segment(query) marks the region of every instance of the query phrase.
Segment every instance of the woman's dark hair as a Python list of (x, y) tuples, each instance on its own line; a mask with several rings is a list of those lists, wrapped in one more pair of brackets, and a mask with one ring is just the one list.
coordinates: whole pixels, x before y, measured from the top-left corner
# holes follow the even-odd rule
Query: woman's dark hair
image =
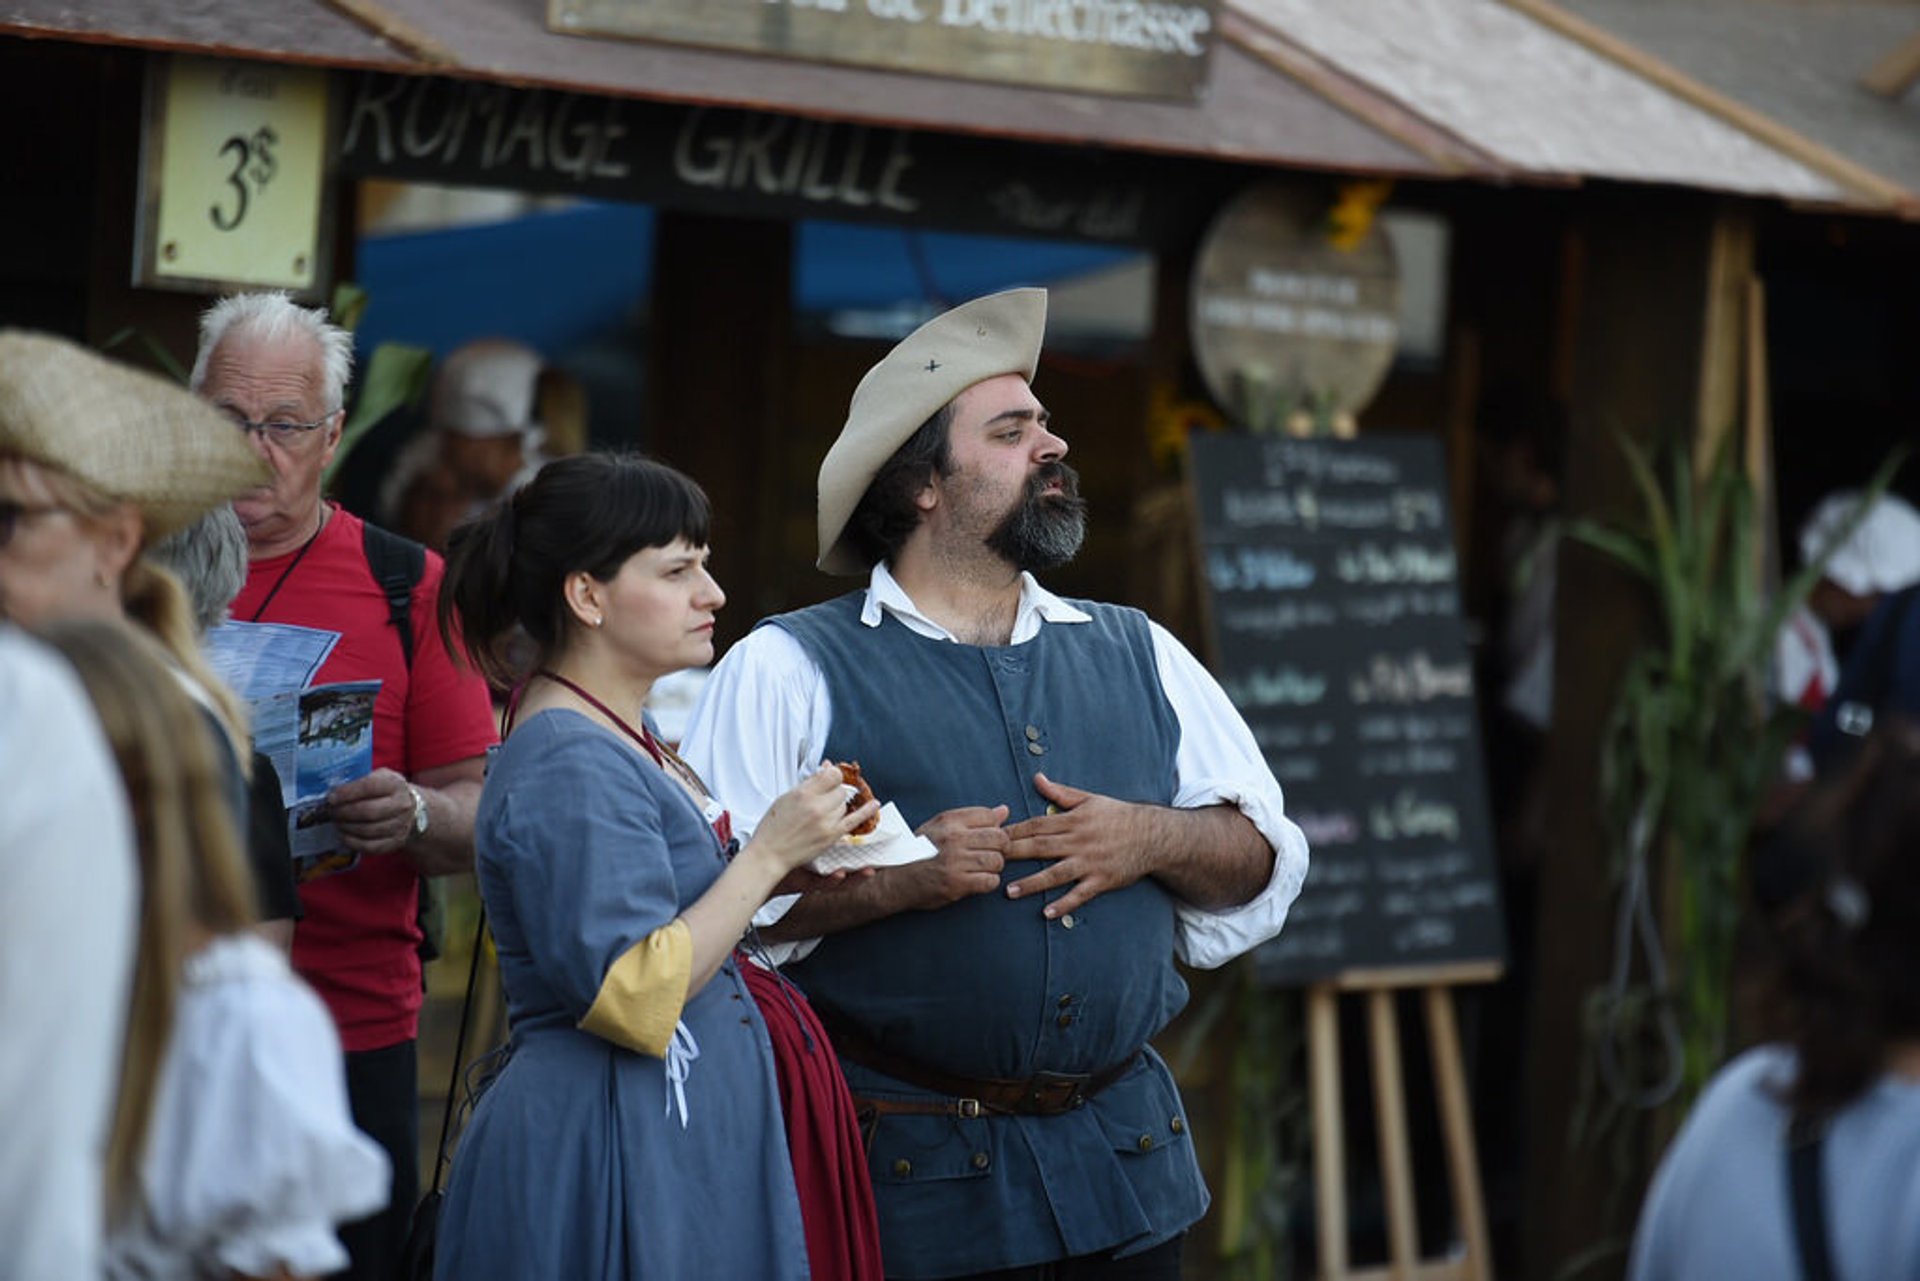
[(462, 653), (496, 685), (507, 686), (524, 673), (507, 653), (516, 625), (532, 640), (537, 663), (547, 663), (563, 648), (571, 621), (562, 590), (568, 575), (583, 571), (601, 581), (611, 580), (630, 556), (646, 548), (668, 546), (680, 538), (699, 548), (709, 543), (710, 504), (696, 482), (672, 468), (634, 453), (591, 452), (550, 460), (525, 487), (495, 502), (484, 514), (457, 527), (449, 538), (446, 573), (438, 604), (439, 625), (449, 653)]
[(945, 476), (951, 473), (950, 428), (954, 411), (951, 402), (935, 412), (887, 459), (868, 486), (846, 524), (846, 537), (857, 556), (869, 567), (891, 558), (919, 524), (920, 516), (915, 500), (922, 489), (936, 476)]
[(1773, 946), (1754, 989), (1756, 1019), (1764, 1034), (1793, 1045), (1800, 1064), (1788, 1099), (1800, 1116), (1821, 1117), (1856, 1099), (1881, 1073), (1889, 1047), (1920, 1033), (1920, 839), (1920, 735), (1913, 724), (1894, 722), (1875, 730), (1847, 772), (1810, 794), (1755, 857), (1755, 885), (1763, 893)]

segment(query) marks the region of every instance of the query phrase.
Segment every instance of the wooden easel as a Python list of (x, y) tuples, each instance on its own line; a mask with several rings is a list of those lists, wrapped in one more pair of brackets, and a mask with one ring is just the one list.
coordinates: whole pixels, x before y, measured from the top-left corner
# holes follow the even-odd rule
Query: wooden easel
[[(1309, 1085), (1312, 1116), (1320, 1281), (1492, 1281), (1489, 1238), (1451, 987), (1493, 981), (1501, 971), (1495, 963), (1467, 963), (1419, 969), (1351, 972), (1307, 989)], [(1337, 1000), (1343, 992), (1364, 992), (1368, 1009), (1369, 1039), (1390, 1258), (1385, 1266), (1355, 1271), (1349, 1264)], [(1395, 994), (1395, 990), (1422, 988), (1436, 1094), (1462, 1252), (1455, 1258), (1420, 1260)]]

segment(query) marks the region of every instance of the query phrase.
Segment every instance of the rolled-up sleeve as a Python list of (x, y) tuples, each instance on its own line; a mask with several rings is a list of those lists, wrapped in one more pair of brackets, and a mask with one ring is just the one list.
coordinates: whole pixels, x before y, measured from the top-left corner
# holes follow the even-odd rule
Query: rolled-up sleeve
[(1306, 837), (1286, 814), (1283, 792), (1244, 720), (1215, 679), (1184, 646), (1156, 622), (1151, 629), (1161, 683), (1182, 730), (1177, 754), (1175, 808), (1198, 808), (1219, 804), (1233, 805), (1250, 820), (1275, 852), (1268, 884), (1249, 903), (1212, 911), (1177, 903), (1176, 952), (1185, 963), (1201, 968), (1216, 968), (1279, 933), (1306, 877), (1309, 859)]

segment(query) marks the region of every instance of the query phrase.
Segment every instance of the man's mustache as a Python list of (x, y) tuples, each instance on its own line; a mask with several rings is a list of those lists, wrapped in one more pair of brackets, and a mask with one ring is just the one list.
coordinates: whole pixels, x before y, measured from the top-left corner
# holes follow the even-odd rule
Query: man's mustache
[(1042, 496), (1049, 485), (1058, 484), (1060, 488), (1060, 496), (1069, 499), (1079, 499), (1078, 474), (1071, 466), (1057, 461), (1041, 465), (1030, 479), (1028, 487), (1028, 499), (1036, 499)]

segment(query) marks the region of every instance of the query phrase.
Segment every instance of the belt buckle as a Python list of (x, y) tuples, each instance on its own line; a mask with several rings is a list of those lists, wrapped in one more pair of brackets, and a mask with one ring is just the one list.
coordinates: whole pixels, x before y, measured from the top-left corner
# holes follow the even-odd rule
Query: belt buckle
[(957, 1100), (956, 1114), (963, 1119), (975, 1119), (979, 1117), (982, 1109), (980, 1100), (973, 1098), (961, 1098)]
[(1062, 1113), (1081, 1106), (1084, 1102), (1084, 1087), (1090, 1079), (1090, 1075), (1047, 1072), (1038, 1072), (1030, 1079), (1028, 1097), (1032, 1106)]

